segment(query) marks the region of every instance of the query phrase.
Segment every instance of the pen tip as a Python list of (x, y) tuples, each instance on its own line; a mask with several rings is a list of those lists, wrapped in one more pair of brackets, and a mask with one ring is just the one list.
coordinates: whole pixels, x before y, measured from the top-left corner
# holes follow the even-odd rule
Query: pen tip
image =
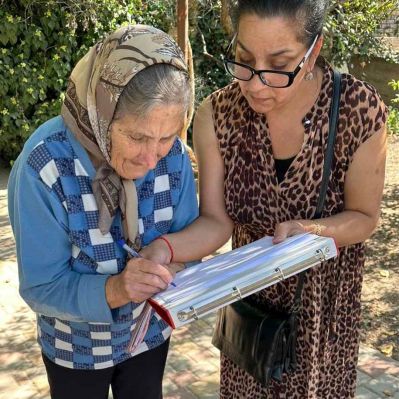
[(124, 239), (119, 239), (118, 241), (117, 239), (117, 244), (121, 246), (123, 246), (125, 243)]

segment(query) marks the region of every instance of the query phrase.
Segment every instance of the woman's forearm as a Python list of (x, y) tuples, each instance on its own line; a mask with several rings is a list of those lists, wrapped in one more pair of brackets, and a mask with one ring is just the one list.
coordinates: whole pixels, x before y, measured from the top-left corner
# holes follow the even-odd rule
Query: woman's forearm
[(323, 236), (335, 238), (334, 239), (338, 247), (341, 247), (363, 242), (371, 236), (378, 224), (379, 215), (371, 216), (359, 211), (347, 210), (330, 217), (314, 220), (299, 220), (298, 222), (303, 225), (306, 231)]
[(173, 261), (178, 262), (187, 262), (197, 260), (212, 253), (226, 243), (232, 234), (233, 226), (233, 222), (227, 217), (217, 219), (211, 216), (201, 215), (189, 226), (180, 232), (169, 234), (165, 236), (169, 241), (173, 249), (174, 254)]

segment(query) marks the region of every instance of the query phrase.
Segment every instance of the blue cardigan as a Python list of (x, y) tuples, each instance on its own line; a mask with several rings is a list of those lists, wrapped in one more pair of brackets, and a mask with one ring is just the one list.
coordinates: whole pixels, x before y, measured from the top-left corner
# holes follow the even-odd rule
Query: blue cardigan
[[(143, 305), (133, 303), (111, 310), (106, 302), (105, 285), (107, 278), (122, 271), (126, 263), (126, 254), (114, 243), (122, 237), (120, 213), (116, 217), (109, 233), (103, 236), (98, 227), (98, 211), (91, 184), (96, 172), (87, 153), (66, 126), (61, 117), (56, 117), (42, 125), (27, 141), (11, 172), (8, 189), (9, 215), (16, 241), (21, 296), (38, 315), (38, 341), (45, 355), (54, 362), (65, 367), (77, 369), (100, 369), (112, 366), (144, 351), (162, 344), (171, 335), (171, 330), (157, 314), (153, 314), (144, 342), (132, 354), (126, 351), (132, 329)], [(160, 235), (178, 231), (191, 223), (198, 215), (198, 207), (192, 168), (186, 151), (181, 141), (177, 138), (169, 153), (144, 177), (131, 183), (136, 184), (139, 204), (139, 233), (144, 246)]]

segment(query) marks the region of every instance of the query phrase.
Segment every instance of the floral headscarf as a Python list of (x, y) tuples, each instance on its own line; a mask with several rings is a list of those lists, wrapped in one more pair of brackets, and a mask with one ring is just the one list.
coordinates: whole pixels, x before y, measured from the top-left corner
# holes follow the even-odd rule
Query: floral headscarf
[(99, 228), (103, 234), (108, 233), (117, 210), (119, 206), (121, 208), (125, 238), (134, 244), (137, 234), (137, 215), (138, 209), (136, 188), (132, 181), (121, 178), (110, 165), (110, 137), (109, 130), (119, 98), (124, 88), (137, 73), (152, 65), (163, 63), (170, 64), (182, 70), (187, 71), (183, 55), (179, 47), (166, 33), (153, 27), (142, 25), (135, 25), (121, 28), (107, 37), (103, 42), (98, 43), (81, 59), (73, 70), (71, 75), (61, 113), (66, 124), (80, 142), (88, 152), (96, 170), (96, 174), (93, 184), (93, 191), (99, 211)]

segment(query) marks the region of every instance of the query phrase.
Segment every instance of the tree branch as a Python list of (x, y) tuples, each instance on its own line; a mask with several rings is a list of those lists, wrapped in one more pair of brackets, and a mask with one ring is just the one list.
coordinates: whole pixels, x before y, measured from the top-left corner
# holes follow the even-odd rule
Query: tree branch
[(198, 33), (199, 33), (202, 45), (202, 52), (203, 56), (211, 60), (223, 68), (223, 62), (219, 59), (212, 55), (213, 54), (208, 53), (206, 43), (204, 36), (202, 32), (198, 26)]

